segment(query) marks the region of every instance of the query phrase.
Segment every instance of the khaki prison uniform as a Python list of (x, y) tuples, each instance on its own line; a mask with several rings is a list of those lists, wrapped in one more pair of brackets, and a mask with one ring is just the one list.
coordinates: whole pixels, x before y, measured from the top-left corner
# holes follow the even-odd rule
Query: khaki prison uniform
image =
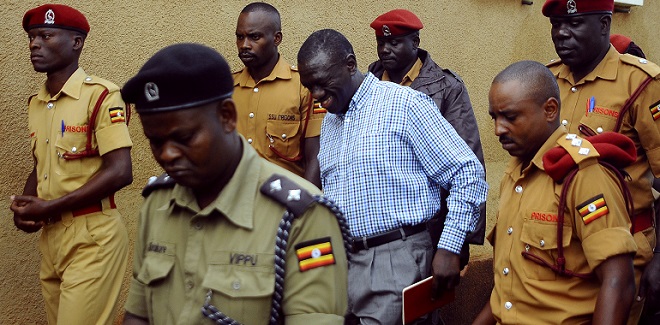
[[(559, 276), (549, 268), (537, 264), (523, 257), (520, 252), (526, 251), (534, 254), (551, 264), (555, 264), (558, 245), (563, 245), (567, 269), (578, 273), (590, 273), (608, 258), (616, 255), (635, 252), (636, 246), (630, 231), (630, 224), (618, 182), (612, 174), (596, 161), (597, 153), (591, 144), (583, 140), (581, 147), (590, 149), (587, 155), (578, 154), (580, 147), (572, 146), (564, 127), (560, 126), (536, 154), (528, 167), (523, 170), (520, 160), (513, 158), (509, 164), (500, 185), (500, 202), (495, 226), (488, 238), (494, 246), (493, 268), (495, 285), (489, 302), (494, 315), (499, 324), (581, 324), (590, 323), (600, 288), (597, 278), (586, 280), (575, 277)], [(544, 172), (542, 157), (546, 152), (557, 145), (561, 145), (579, 162), (580, 170), (570, 184), (566, 204), (563, 238), (557, 239), (558, 200), (563, 187)], [(586, 224), (576, 208), (582, 204), (589, 203), (598, 195), (603, 195), (608, 213)]]
[[(37, 190), (38, 197), (45, 200), (55, 199), (74, 191), (89, 181), (102, 166), (102, 155), (114, 150), (132, 146), (126, 123), (125, 106), (117, 86), (106, 80), (93, 76), (88, 76), (80, 67), (69, 79), (58, 94), (51, 97), (44, 85), (38, 93), (30, 99), (28, 112), (31, 146), (36, 165), (38, 183)], [(105, 198), (100, 203), (91, 201), (89, 205), (100, 204), (103, 210), (75, 217), (73, 211), (63, 212), (61, 221), (43, 227), (39, 244), (42, 257), (40, 276), (49, 324), (111, 324), (114, 320), (114, 309), (118, 298), (127, 261), (128, 240), (127, 233), (119, 212), (111, 207), (109, 198)], [(99, 155), (69, 160), (63, 158), (64, 153), (75, 154), (85, 149), (87, 142), (86, 134), (89, 127), (93, 127), (92, 148), (99, 150)], [(99, 110), (95, 125), (89, 126), (89, 119), (100, 95), (106, 88), (109, 92)]]

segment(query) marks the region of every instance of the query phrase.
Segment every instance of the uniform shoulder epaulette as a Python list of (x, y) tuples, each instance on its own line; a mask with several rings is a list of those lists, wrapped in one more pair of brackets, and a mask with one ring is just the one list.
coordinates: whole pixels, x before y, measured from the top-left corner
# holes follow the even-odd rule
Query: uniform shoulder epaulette
[(620, 60), (625, 63), (637, 67), (642, 70), (650, 76), (652, 77), (656, 77), (660, 76), (660, 66), (643, 58), (642, 58), (628, 54), (624, 54), (620, 56)]
[(147, 184), (142, 191), (142, 196), (146, 198), (155, 190), (159, 189), (168, 188), (173, 188), (176, 183), (174, 179), (170, 177), (166, 172), (157, 177), (155, 176), (150, 177)]
[(95, 76), (90, 76), (92, 75), (85, 77), (84, 82), (86, 84), (95, 84), (100, 85), (106, 88), (110, 92), (115, 92), (120, 90), (119, 86), (118, 86), (112, 82), (102, 78)]
[(546, 67), (549, 67), (557, 65), (561, 63), (563, 61), (559, 58), (554, 58), (556, 59), (551, 59), (547, 64), (546, 62)]
[(301, 216), (315, 201), (315, 200), (311, 193), (304, 189), (294, 182), (286, 177), (278, 174), (273, 174), (260, 188), (260, 192), (264, 195), (273, 199), (283, 205), (296, 217)]
[(599, 154), (590, 142), (574, 134), (570, 134), (570, 133), (559, 139), (558, 138), (557, 144), (565, 149), (571, 157), (575, 163), (579, 165), (582, 162), (590, 158), (598, 158)]
[(460, 82), (463, 83), (465, 83), (464, 82), (460, 76), (452, 70), (450, 69), (445, 69), (443, 68), (442, 70), (447, 73), (451, 75)]

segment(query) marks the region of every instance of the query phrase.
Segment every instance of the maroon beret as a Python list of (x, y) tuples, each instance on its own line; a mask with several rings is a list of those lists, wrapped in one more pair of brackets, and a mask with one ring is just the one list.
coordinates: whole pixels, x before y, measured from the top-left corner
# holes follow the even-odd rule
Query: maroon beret
[(611, 34), (610, 37), (610, 43), (615, 47), (618, 52), (624, 54), (630, 45), (631, 41), (631, 39), (624, 35), (618, 34)]
[(422, 29), (423, 25), (419, 18), (413, 13), (404, 9), (395, 9), (377, 17), (370, 25), (375, 31), (377, 37), (400, 36)]
[(74, 8), (65, 5), (57, 4), (46, 4), (30, 10), (26, 12), (23, 18), (22, 26), (26, 32), (33, 28), (61, 28), (80, 32), (86, 35), (88, 34), (90, 27), (87, 20), (83, 14)]
[(542, 9), (543, 15), (547, 17), (558, 16), (570, 16), (595, 13), (611, 13), (614, 8), (614, 0), (547, 0)]

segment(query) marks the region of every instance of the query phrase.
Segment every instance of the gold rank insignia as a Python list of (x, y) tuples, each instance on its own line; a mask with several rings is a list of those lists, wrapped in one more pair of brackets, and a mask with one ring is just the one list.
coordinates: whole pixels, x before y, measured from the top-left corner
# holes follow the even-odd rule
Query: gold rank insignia
[(110, 116), (111, 120), (112, 123), (123, 122), (125, 122), (125, 115), (123, 107), (114, 107), (109, 109)]
[(314, 99), (313, 106), (313, 114), (320, 114), (327, 113), (327, 111), (326, 109), (322, 107), (321, 103), (315, 100)]
[(603, 195), (601, 194), (594, 197), (577, 206), (578, 212), (582, 218), (585, 225), (609, 213), (609, 211)]
[(299, 268), (301, 272), (304, 272), (316, 268), (335, 264), (335, 259), (333, 253), (331, 241), (331, 237), (325, 237), (297, 244), (295, 248), (299, 263)]
[(657, 102), (649, 107), (651, 114), (655, 122), (656, 121), (659, 119), (660, 119), (660, 101)]

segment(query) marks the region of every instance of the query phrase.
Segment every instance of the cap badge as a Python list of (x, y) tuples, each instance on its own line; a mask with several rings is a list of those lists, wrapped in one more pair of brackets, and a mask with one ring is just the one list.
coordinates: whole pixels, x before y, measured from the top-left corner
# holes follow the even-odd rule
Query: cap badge
[(391, 32), (389, 27), (387, 25), (383, 25), (382, 30), (382, 31), (385, 37), (386, 36), (391, 36)]
[(575, 0), (569, 0), (567, 3), (567, 13), (569, 14), (573, 14), (577, 12), (576, 4)]
[(53, 10), (51, 9), (50, 9), (45, 13), (45, 17), (44, 24), (54, 24), (55, 22), (55, 14)]
[(151, 82), (149, 82), (145, 84), (145, 95), (146, 99), (150, 102), (155, 101), (159, 99), (159, 91), (158, 87), (155, 83)]

